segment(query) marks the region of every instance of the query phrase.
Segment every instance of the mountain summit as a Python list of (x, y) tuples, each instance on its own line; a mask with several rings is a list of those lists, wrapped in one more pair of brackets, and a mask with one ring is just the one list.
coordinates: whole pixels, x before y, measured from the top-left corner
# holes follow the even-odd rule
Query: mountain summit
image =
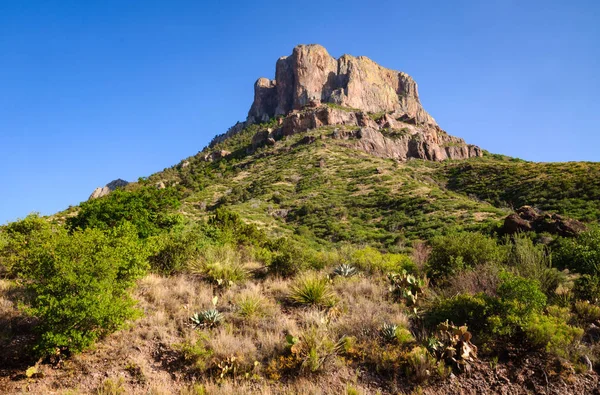
[(275, 81), (260, 77), (255, 84), (254, 100), (246, 121), (235, 125), (228, 132), (213, 139), (211, 147), (240, 132), (251, 125), (266, 123), (277, 116), (278, 122), (275, 128), (258, 132), (253, 140), (253, 149), (268, 143), (272, 144), (283, 137), (328, 126), (339, 126), (323, 137), (348, 140), (348, 146), (362, 150), (376, 156), (401, 160), (415, 158), (438, 161), (449, 159), (463, 159), (482, 156), (481, 149), (443, 131), (421, 105), (416, 82), (406, 73), (384, 68), (368, 58), (345, 55), (335, 60), (322, 46), (312, 44), (295, 46), (292, 55), (280, 58), (276, 64)]

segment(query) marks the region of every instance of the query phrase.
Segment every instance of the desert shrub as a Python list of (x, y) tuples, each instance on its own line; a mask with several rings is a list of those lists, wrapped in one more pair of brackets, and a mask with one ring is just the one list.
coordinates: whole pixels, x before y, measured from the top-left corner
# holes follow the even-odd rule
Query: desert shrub
[(186, 230), (178, 229), (173, 229), (166, 233), (160, 235), (152, 240), (154, 244), (153, 247), (155, 251), (149, 258), (150, 265), (153, 271), (164, 274), (172, 274), (183, 271), (189, 262), (197, 256), (201, 242), (206, 237), (200, 229), (194, 228)]
[(216, 229), (218, 233), (213, 237), (223, 243), (242, 244), (258, 246), (262, 246), (266, 244), (268, 240), (265, 233), (252, 224), (246, 224), (237, 213), (228, 210), (224, 208), (218, 208), (208, 220), (208, 224)]
[(289, 336), (287, 340), (290, 345), (290, 352), (299, 363), (300, 369), (302, 371), (314, 373), (322, 370), (326, 368), (328, 363), (335, 359), (335, 357), (343, 351), (344, 347), (344, 337), (336, 340), (331, 338), (329, 332), (321, 326), (311, 326), (301, 332), (301, 334), (296, 338)]
[(439, 323), (448, 321), (457, 325), (467, 325), (473, 330), (479, 332), (485, 332), (487, 329), (486, 320), (490, 313), (490, 298), (483, 294), (472, 295), (464, 294), (460, 294), (450, 298), (444, 298), (434, 305), (426, 313), (424, 319), (428, 327), (435, 328)]
[(502, 269), (500, 265), (493, 263), (478, 265), (474, 267), (458, 272), (447, 278), (442, 287), (438, 290), (440, 294), (449, 297), (460, 294), (468, 294), (472, 295), (482, 293), (491, 296), (496, 296), (496, 292), (501, 280), (500, 281), (499, 275)]
[(273, 309), (272, 303), (265, 296), (261, 295), (259, 291), (247, 290), (236, 294), (234, 298), (234, 303), (236, 307), (237, 313), (240, 317), (247, 319), (260, 318), (270, 315)]
[(600, 228), (596, 228), (589, 231), (582, 233), (576, 238), (562, 238), (558, 239), (553, 250), (553, 256), (556, 265), (562, 268), (566, 268), (584, 274), (595, 276), (600, 273)]
[(404, 361), (406, 365), (406, 375), (415, 381), (420, 383), (428, 380), (436, 369), (437, 364), (437, 360), (430, 354), (426, 348), (422, 347), (414, 347), (409, 353), (404, 356)]
[(587, 301), (576, 301), (573, 306), (573, 310), (576, 316), (578, 323), (582, 325), (593, 323), (600, 320), (600, 307), (593, 304), (586, 300)]
[(127, 292), (137, 278), (141, 277), (148, 269), (147, 258), (148, 252), (139, 241), (136, 228), (127, 223), (104, 232), (98, 229), (75, 230), (70, 234), (62, 227), (31, 229), (20, 235), (26, 243), (18, 254), (13, 257), (19, 268), (18, 272), (30, 297), (26, 312), (40, 320), (36, 328), (39, 336), (35, 350), (42, 355), (50, 355), (57, 349), (70, 352), (80, 351), (88, 347), (97, 339), (119, 328), (127, 320), (137, 315), (134, 302)]
[(427, 267), (429, 276), (434, 279), (439, 279), (453, 274), (465, 269), (486, 263), (503, 261), (505, 253), (503, 247), (498, 245), (495, 239), (476, 232), (452, 232), (447, 235), (439, 236), (434, 237), (431, 241), (432, 248)]
[(232, 245), (228, 245), (207, 246), (200, 252), (196, 258), (192, 260), (187, 264), (187, 268), (190, 273), (200, 275), (209, 282), (225, 287), (238, 283), (242, 283), (248, 279), (250, 272), (243, 257), (238, 249)]
[(126, 222), (131, 222), (136, 228), (141, 239), (149, 236), (158, 234), (161, 230), (169, 228), (182, 221), (182, 216), (172, 212), (180, 206), (181, 194), (174, 188), (159, 189), (153, 186), (145, 186), (132, 191), (118, 189), (104, 197), (83, 202), (80, 206), (80, 210), (76, 216), (67, 219), (66, 224), (71, 230), (78, 228), (84, 229), (89, 228), (96, 228), (104, 230), (118, 226)]
[(558, 286), (565, 282), (567, 278), (565, 274), (552, 267), (551, 255), (546, 246), (542, 244), (535, 245), (533, 241), (525, 234), (518, 234), (507, 240), (508, 249), (507, 260), (508, 263), (518, 275), (538, 281), (543, 292), (548, 296), (553, 295)]
[(302, 305), (309, 305), (323, 307), (331, 307), (336, 303), (337, 298), (328, 278), (320, 276), (318, 274), (309, 272), (304, 274), (297, 278), (291, 286), (289, 294), (289, 299), (293, 302)]
[(280, 238), (270, 244), (270, 249), (272, 250), (271, 259), (268, 268), (270, 272), (279, 275), (286, 277), (292, 276), (311, 267), (313, 257), (305, 247), (289, 238)]
[(416, 270), (416, 266), (408, 256), (400, 254), (382, 253), (376, 249), (371, 247), (367, 247), (353, 251), (349, 259), (351, 263), (359, 269), (369, 273), (375, 273), (400, 272), (403, 270), (414, 273)]
[(582, 300), (586, 300), (595, 303), (600, 301), (600, 276), (585, 274), (576, 279), (573, 288), (573, 293), (576, 299)]
[(533, 314), (524, 327), (525, 334), (529, 342), (535, 347), (543, 349), (547, 352), (563, 357), (568, 357), (571, 350), (573, 350), (575, 343), (579, 341), (583, 334), (583, 329), (570, 326), (565, 322), (559, 318), (552, 316), (547, 316), (539, 314)]

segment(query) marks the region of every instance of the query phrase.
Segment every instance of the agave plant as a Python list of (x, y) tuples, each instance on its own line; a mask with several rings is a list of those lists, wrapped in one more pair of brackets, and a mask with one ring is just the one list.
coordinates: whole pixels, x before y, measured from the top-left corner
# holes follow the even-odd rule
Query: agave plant
[(381, 335), (385, 342), (392, 342), (396, 339), (396, 335), (398, 327), (397, 325), (388, 323), (384, 323), (381, 329)]
[(199, 313), (195, 313), (190, 319), (195, 327), (206, 327), (211, 328), (217, 326), (221, 322), (223, 317), (221, 313), (216, 309), (209, 309)]
[(333, 274), (336, 276), (347, 277), (351, 277), (357, 274), (358, 270), (353, 266), (348, 264), (342, 264), (340, 265), (334, 269)]

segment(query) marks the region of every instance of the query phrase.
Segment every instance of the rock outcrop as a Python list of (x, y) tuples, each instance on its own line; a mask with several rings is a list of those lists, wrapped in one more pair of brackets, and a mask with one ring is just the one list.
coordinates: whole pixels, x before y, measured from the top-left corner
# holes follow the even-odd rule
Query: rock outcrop
[(420, 102), (416, 83), (408, 74), (382, 67), (368, 58), (344, 55), (337, 60), (329, 55), (325, 48), (319, 45), (300, 45), (293, 49), (292, 55), (280, 58), (276, 65), (275, 81), (264, 78), (258, 79), (255, 85), (255, 98), (248, 115), (248, 123), (264, 122), (277, 115), (285, 115), (294, 110), (300, 110), (307, 106), (317, 106), (324, 103), (329, 103), (373, 113), (390, 112), (397, 118), (403, 116), (414, 119), (421, 124), (436, 125), (435, 121), (423, 108)]
[[(254, 124), (265, 123), (278, 116), (277, 126), (272, 124), (254, 134), (249, 149), (253, 150), (265, 145), (275, 145), (277, 141), (288, 136), (327, 126), (339, 126), (339, 131), (328, 136), (337, 139), (347, 140), (346, 145), (377, 156), (403, 160), (417, 158), (437, 161), (482, 156), (481, 149), (443, 131), (421, 105), (416, 82), (407, 74), (382, 67), (366, 57), (354, 57), (346, 54), (335, 60), (321, 45), (298, 45), (291, 56), (279, 58), (276, 65), (275, 81), (260, 77), (256, 82), (254, 100), (245, 122), (237, 123), (225, 133), (214, 138), (208, 147), (215, 149), (216, 145)], [(204, 159), (217, 160), (226, 155), (217, 156)], [(312, 141), (303, 139), (299, 143)]]
[(126, 181), (121, 179), (117, 179), (112, 181), (103, 187), (99, 187), (95, 189), (91, 195), (90, 194), (89, 200), (99, 198), (107, 195), (118, 188), (123, 187), (130, 183)]
[(504, 233), (509, 234), (513, 234), (519, 232), (533, 231), (538, 232), (546, 232), (565, 237), (573, 237), (586, 230), (586, 226), (579, 221), (556, 214), (545, 213), (530, 206), (522, 206), (513, 213), (506, 217), (504, 222), (503, 229)]

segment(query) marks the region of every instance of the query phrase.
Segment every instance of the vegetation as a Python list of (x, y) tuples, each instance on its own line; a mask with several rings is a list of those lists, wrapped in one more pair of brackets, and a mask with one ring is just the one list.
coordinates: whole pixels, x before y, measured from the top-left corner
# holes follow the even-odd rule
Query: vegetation
[[(527, 203), (589, 221), (600, 219), (593, 163), (535, 164), (492, 155), (467, 161), (436, 163), (417, 160), (401, 163), (350, 150), (343, 141), (315, 138), (334, 133), (331, 127), (320, 128), (261, 147), (252, 147), (253, 134), (276, 126), (274, 121), (250, 127), (179, 164), (115, 192), (49, 218), (33, 215), (0, 228), (0, 347), (8, 350), (0, 365), (29, 377), (33, 392), (45, 393), (60, 380), (62, 388), (78, 388), (80, 379), (96, 392), (193, 393), (251, 393), (263, 385), (277, 392), (298, 393), (327, 388), (334, 393), (371, 393), (374, 381), (383, 393), (419, 391), (420, 386), (436, 386), (450, 377), (501, 363), (506, 370), (515, 369), (513, 355), (525, 355), (545, 369), (557, 360), (565, 373), (579, 369), (585, 357), (597, 368), (600, 363), (592, 330), (600, 319), (600, 232), (590, 221), (589, 230), (572, 239), (543, 234), (499, 235), (498, 228), (510, 207)], [(91, 370), (99, 360), (114, 377), (79, 376), (65, 369)], [(212, 149), (231, 152), (222, 159), (205, 159)], [(407, 131), (389, 130), (387, 135), (402, 139)], [(315, 137), (310, 144), (297, 144), (306, 135)], [(76, 363), (61, 366), (69, 358)]]

